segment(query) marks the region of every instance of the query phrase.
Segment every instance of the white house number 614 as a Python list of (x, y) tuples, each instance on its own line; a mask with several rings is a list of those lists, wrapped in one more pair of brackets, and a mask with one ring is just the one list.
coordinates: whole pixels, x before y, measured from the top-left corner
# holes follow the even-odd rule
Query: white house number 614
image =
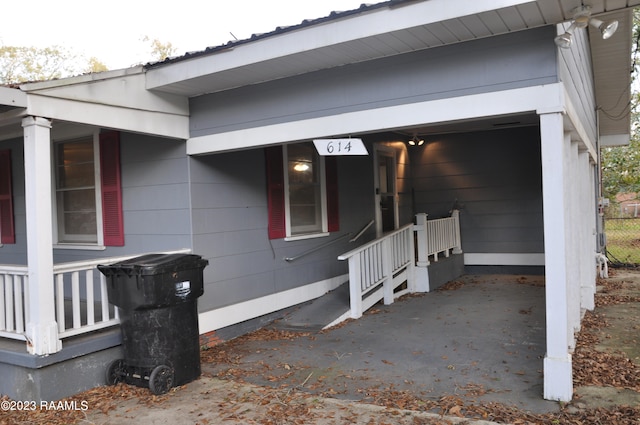
[(361, 139), (357, 138), (345, 138), (343, 139), (318, 139), (313, 141), (319, 154), (323, 156), (348, 155), (369, 155)]

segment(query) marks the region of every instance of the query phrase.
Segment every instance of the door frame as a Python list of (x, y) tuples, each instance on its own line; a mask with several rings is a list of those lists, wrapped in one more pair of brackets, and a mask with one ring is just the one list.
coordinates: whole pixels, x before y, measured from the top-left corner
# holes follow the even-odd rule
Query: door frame
[(380, 170), (379, 161), (381, 157), (392, 158), (393, 185), (392, 192), (384, 192), (392, 194), (394, 222), (394, 229), (399, 229), (397, 179), (397, 151), (392, 147), (382, 144), (375, 144), (374, 147), (374, 200), (376, 236), (378, 238), (383, 235), (383, 220), (381, 206), (382, 194), (380, 191)]

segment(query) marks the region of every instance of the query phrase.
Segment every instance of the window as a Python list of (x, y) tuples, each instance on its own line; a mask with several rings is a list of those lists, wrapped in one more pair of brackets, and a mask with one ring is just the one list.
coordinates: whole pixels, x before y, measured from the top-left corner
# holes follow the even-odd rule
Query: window
[(323, 171), (321, 167), (322, 158), (317, 154), (313, 145), (307, 144), (299, 144), (284, 147), (287, 160), (287, 172), (285, 196), (285, 203), (288, 204), (287, 217), (289, 225), (287, 234), (293, 236), (297, 235), (323, 232), (323, 218), (324, 212), (322, 199), (324, 190)]
[(97, 151), (93, 138), (55, 144), (56, 192), (56, 202), (58, 241), (62, 243), (98, 243), (97, 218), (97, 209), (100, 203), (99, 190), (96, 186), (97, 176), (99, 169), (96, 165), (95, 155)]
[(54, 144), (55, 184), (55, 202), (57, 241), (62, 244), (89, 244), (113, 246), (120, 246), (124, 244), (120, 179), (119, 148), (119, 135), (115, 132), (100, 133), (99, 138), (93, 136)]
[(339, 230), (338, 220), (337, 187), (337, 170), (335, 157), (320, 157), (311, 142), (284, 146), (266, 148), (267, 166), (269, 221), (269, 237), (272, 239), (288, 237), (302, 237), (308, 235), (317, 235)]
[(11, 157), (11, 150), (1, 150), (0, 153), (0, 244), (15, 244), (15, 235), (13, 211), (12, 184)]

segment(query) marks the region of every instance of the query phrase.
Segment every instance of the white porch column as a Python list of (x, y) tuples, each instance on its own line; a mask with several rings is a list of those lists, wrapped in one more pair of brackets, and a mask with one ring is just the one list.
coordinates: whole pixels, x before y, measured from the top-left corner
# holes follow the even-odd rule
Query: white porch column
[(581, 305), (584, 310), (592, 310), (596, 307), (594, 297), (596, 290), (596, 222), (597, 207), (596, 206), (596, 185), (592, 170), (595, 168), (587, 151), (581, 151), (579, 155), (580, 179), (582, 183), (580, 198), (582, 202), (581, 207), (585, 212), (581, 216), (583, 220), (582, 239), (581, 243), (583, 264), (587, 265), (591, 261), (592, 267), (584, 269), (583, 276), (581, 283)]
[(417, 261), (415, 269), (415, 281), (416, 283), (415, 288), (416, 292), (430, 292), (429, 282), (428, 267), (430, 263), (427, 254), (427, 239), (426, 235), (427, 215), (426, 213), (418, 213), (416, 216), (416, 224), (415, 228), (417, 247)]
[(52, 226), (51, 143), (50, 134), (51, 124), (49, 120), (38, 117), (25, 117), (22, 122), (24, 130), (25, 192), (27, 235), (28, 285), (29, 285), (28, 300), (30, 313), (26, 329), (28, 353), (39, 355), (51, 354), (61, 350), (61, 342), (58, 336), (54, 305), (54, 295)]
[(567, 275), (569, 315), (569, 347), (572, 352), (575, 348), (575, 333), (579, 332), (581, 319), (580, 290), (581, 282), (583, 277), (581, 272), (583, 265), (581, 255), (580, 237), (584, 219), (584, 212), (580, 210), (581, 202), (580, 197), (583, 183), (580, 179), (578, 163), (579, 153), (579, 142), (565, 139), (568, 144), (568, 165), (565, 176), (565, 190), (568, 195), (567, 199), (569, 203), (564, 205), (567, 210), (568, 224), (567, 232), (568, 244), (567, 266), (568, 265)]
[(568, 180), (570, 140), (564, 133), (562, 113), (540, 114), (542, 168), (545, 265), (546, 335), (546, 355), (544, 361), (544, 398), (550, 400), (571, 401), (573, 389), (572, 374), (572, 361), (569, 349), (570, 333), (569, 307), (568, 297), (569, 293), (567, 276), (569, 251), (571, 246), (568, 233), (570, 228), (569, 203), (570, 199), (569, 192), (570, 184)]

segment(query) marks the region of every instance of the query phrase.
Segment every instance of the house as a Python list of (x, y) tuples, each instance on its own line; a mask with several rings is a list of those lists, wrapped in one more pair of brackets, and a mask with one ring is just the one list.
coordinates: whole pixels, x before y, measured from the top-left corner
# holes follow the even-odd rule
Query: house
[[(547, 353), (544, 360), (544, 398), (568, 401), (572, 396), (571, 355), (583, 310), (592, 309), (602, 229), (598, 213), (599, 147), (629, 142), (631, 10), (639, 0), (592, 0), (589, 8), (574, 0), (391, 0), (328, 16), (146, 66), (0, 88), (0, 350), (1, 392), (17, 399), (55, 399), (103, 382), (105, 364), (119, 356), (118, 311), (108, 304), (96, 265), (153, 252), (193, 252), (210, 261), (204, 272), (205, 291), (199, 302), (200, 333), (240, 331), (269, 314), (319, 296), (349, 280), (375, 273), (381, 257), (370, 257), (371, 270), (359, 273), (346, 260), (390, 235), (403, 235), (401, 245), (413, 248), (413, 231), (427, 233), (427, 223), (454, 213), (461, 247), (455, 245), (442, 277), (467, 272), (545, 273)], [(428, 291), (435, 285), (434, 263), (421, 251), (415, 264), (412, 250), (402, 261), (410, 290)], [(369, 155), (320, 155), (311, 141), (324, 140), (326, 153), (358, 146)], [(599, 21), (617, 20), (617, 31), (603, 40)], [(383, 288), (385, 302), (393, 302), (393, 289)]]

